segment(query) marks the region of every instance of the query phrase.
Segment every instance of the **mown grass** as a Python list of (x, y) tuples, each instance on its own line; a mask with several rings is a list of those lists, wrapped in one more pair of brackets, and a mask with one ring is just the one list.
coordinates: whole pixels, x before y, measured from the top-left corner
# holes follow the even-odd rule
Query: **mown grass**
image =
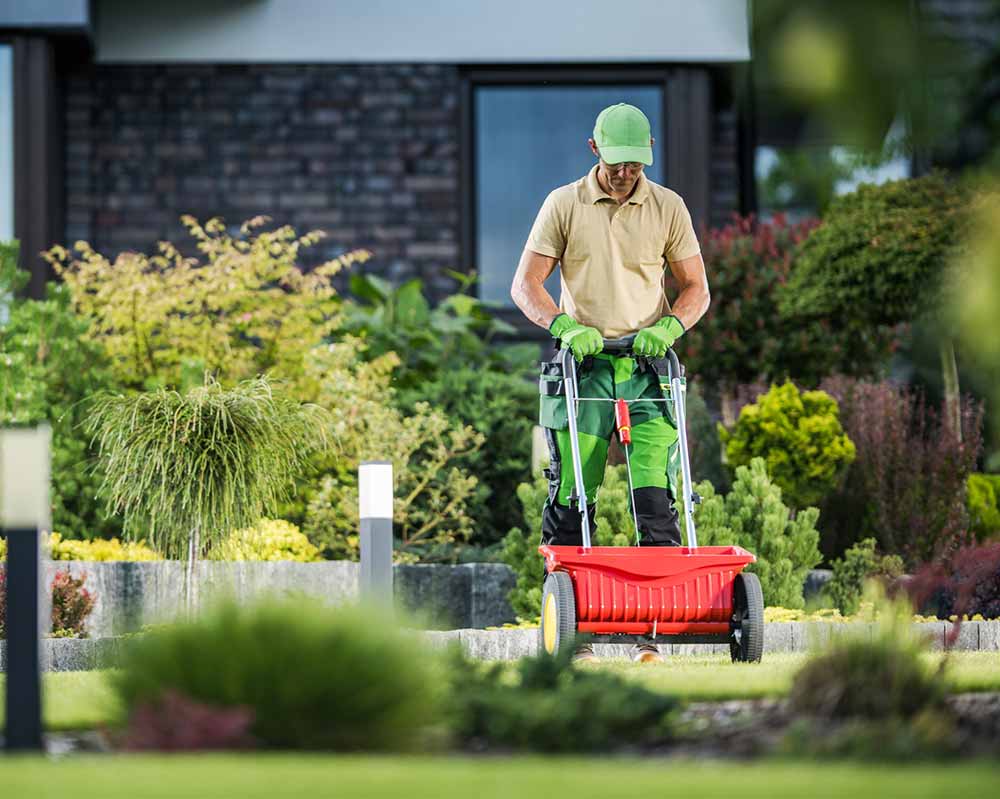
[[(668, 657), (663, 664), (639, 665), (623, 660), (600, 661), (583, 667), (610, 670), (643, 684), (652, 690), (694, 701), (780, 697), (789, 692), (795, 672), (806, 660), (805, 654), (780, 653), (767, 655), (761, 664), (733, 664), (725, 655)], [(43, 686), (44, 719), (48, 730), (88, 729), (113, 722), (120, 712), (120, 706), (110, 684), (110, 671), (62, 672), (45, 674)], [(957, 652), (950, 655), (946, 678), (951, 692), (1000, 692), (1000, 653), (980, 652)], [(939, 662), (941, 653), (933, 653), (926, 656), (931, 663)], [(5, 687), (4, 675), (0, 675), (0, 691)], [(3, 703), (0, 701), (0, 722), (3, 717)]]
[(902, 796), (915, 799), (955, 795), (992, 796), (1000, 786), (1000, 767), (994, 763), (964, 763), (960, 765), (896, 765), (820, 764), (813, 762), (728, 763), (600, 757), (581, 759), (488, 757), (393, 757), (258, 754), (250, 755), (184, 755), (78, 757), (53, 760), (36, 757), (0, 758), (0, 782), (5, 796), (38, 798), (72, 796), (76, 799), (164, 799), (179, 797), (262, 799), (277, 797), (399, 797), (444, 799), (473, 796), (479, 799), (529, 799), (559, 796), (688, 796), (710, 799), (796, 797), (861, 799)]

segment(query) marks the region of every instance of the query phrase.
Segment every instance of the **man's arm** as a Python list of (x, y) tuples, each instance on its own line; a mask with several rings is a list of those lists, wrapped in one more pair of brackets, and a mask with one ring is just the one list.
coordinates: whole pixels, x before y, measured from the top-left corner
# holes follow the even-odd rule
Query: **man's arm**
[(548, 330), (553, 320), (560, 312), (551, 296), (544, 287), (544, 283), (552, 273), (559, 259), (543, 255), (526, 248), (523, 252), (511, 288), (511, 296), (515, 304), (533, 323)]
[(710, 305), (710, 293), (703, 259), (700, 253), (678, 261), (669, 262), (670, 269), (680, 287), (680, 291), (670, 311), (680, 320), (686, 331), (691, 329), (704, 314)]

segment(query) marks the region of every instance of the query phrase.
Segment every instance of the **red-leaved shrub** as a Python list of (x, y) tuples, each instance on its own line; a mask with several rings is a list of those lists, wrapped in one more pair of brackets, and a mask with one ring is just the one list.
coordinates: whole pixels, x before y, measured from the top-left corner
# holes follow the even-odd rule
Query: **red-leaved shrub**
[(963, 547), (952, 553), (948, 558), (923, 565), (906, 584), (906, 589), (916, 607), (945, 619), (953, 615), (959, 616), (980, 614), (987, 619), (1000, 618), (1000, 542), (986, 545)]
[[(75, 636), (86, 637), (85, 624), (96, 603), (96, 596), (83, 587), (86, 577), (73, 578), (69, 571), (56, 572), (51, 588), (51, 633), (56, 636), (67, 637)], [(6, 564), (0, 564), (0, 639), (6, 639), (6, 611), (7, 605)]]
[(97, 598), (83, 586), (87, 577), (74, 578), (69, 571), (56, 572), (52, 585), (52, 603), (51, 610), (52, 632), (57, 635), (86, 637), (85, 622), (93, 610)]
[(975, 467), (982, 444), (982, 405), (966, 397), (962, 404), (962, 438), (944, 421), (945, 415), (928, 405), (921, 394), (887, 381), (873, 383), (838, 377), (825, 379), (820, 386), (839, 402), (841, 423), (856, 448), (856, 459), (849, 470), (843, 487), (829, 496), (820, 511), (821, 549), (828, 560), (840, 555), (848, 546), (865, 537), (875, 537), (882, 552), (901, 555), (909, 568), (946, 555), (967, 541), (966, 480)]
[(146, 701), (137, 705), (130, 714), (121, 744), (125, 750), (156, 750), (165, 751), (243, 749), (255, 746), (257, 742), (249, 732), (254, 720), (253, 709), (246, 707), (220, 707), (197, 701), (175, 690), (167, 689), (157, 701)]

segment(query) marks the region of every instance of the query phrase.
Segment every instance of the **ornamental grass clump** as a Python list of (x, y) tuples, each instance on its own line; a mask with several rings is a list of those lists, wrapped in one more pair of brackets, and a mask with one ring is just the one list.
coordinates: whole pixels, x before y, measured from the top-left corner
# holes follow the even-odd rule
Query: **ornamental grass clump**
[(88, 429), (99, 443), (98, 452), (104, 463), (106, 478), (100, 489), (112, 512), (123, 514), (125, 534), (133, 538), (145, 537), (165, 556), (188, 559), (188, 598), (191, 603), (193, 560), (212, 550), (234, 530), (252, 526), (294, 490), (295, 480), (308, 466), (311, 455), (327, 446), (328, 412), (317, 406), (295, 402), (276, 391), (267, 377), (254, 378), (227, 389), (207, 375), (205, 384), (184, 394), (163, 389), (138, 395), (101, 395), (93, 403)]
[[(271, 598), (245, 608), (230, 602), (195, 620), (162, 627), (132, 641), (125, 651), (121, 669), (111, 679), (125, 711), (126, 741), (135, 741), (137, 732), (144, 732), (148, 746), (156, 746), (157, 737), (150, 742), (149, 710), (181, 704), (195, 708), (214, 708), (216, 721), (221, 713), (250, 720), (246, 729), (234, 724), (213, 724), (226, 743), (236, 733), (245, 733), (260, 745), (275, 748), (354, 750), (408, 749), (426, 741), (423, 736), (440, 722), (439, 708), (444, 680), (437, 657), (414, 635), (365, 608), (333, 608), (311, 602)], [(197, 745), (210, 748), (217, 744), (206, 736)]]

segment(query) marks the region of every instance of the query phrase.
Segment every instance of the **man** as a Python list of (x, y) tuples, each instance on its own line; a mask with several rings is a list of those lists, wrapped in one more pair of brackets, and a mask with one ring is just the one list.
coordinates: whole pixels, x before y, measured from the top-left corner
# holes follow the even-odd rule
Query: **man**
[[(703, 261), (687, 208), (676, 193), (645, 178), (643, 167), (653, 163), (649, 121), (639, 108), (622, 103), (604, 109), (598, 116), (589, 146), (599, 161), (584, 178), (551, 191), (538, 214), (519, 263), (510, 293), (515, 303), (532, 322), (546, 328), (577, 359), (580, 397), (663, 399), (657, 360), (705, 314), (711, 300)], [(666, 546), (682, 543), (672, 488), (676, 483), (677, 431), (666, 402), (632, 402), (630, 406), (632, 444), (628, 447), (633, 479), (633, 507), (643, 545)], [(542, 512), (542, 541), (547, 544), (582, 545), (582, 524), (578, 508), (569, 506), (574, 479), (564, 395), (541, 396), (540, 424), (545, 428), (551, 457), (549, 494)], [(587, 498), (595, 498), (603, 479), (610, 438), (614, 431), (614, 407), (612, 402), (581, 402), (578, 419), (579, 443)], [(604, 355), (602, 340), (634, 334), (637, 359)], [(558, 263), (560, 267), (561, 299), (558, 308), (543, 285)], [(663, 286), (667, 262), (681, 290), (671, 311)], [(633, 650), (633, 659), (644, 661), (661, 660), (657, 647), (644, 643)], [(579, 659), (594, 657), (591, 647), (581, 647), (576, 654)], [(589, 507), (592, 520), (597, 504)]]

